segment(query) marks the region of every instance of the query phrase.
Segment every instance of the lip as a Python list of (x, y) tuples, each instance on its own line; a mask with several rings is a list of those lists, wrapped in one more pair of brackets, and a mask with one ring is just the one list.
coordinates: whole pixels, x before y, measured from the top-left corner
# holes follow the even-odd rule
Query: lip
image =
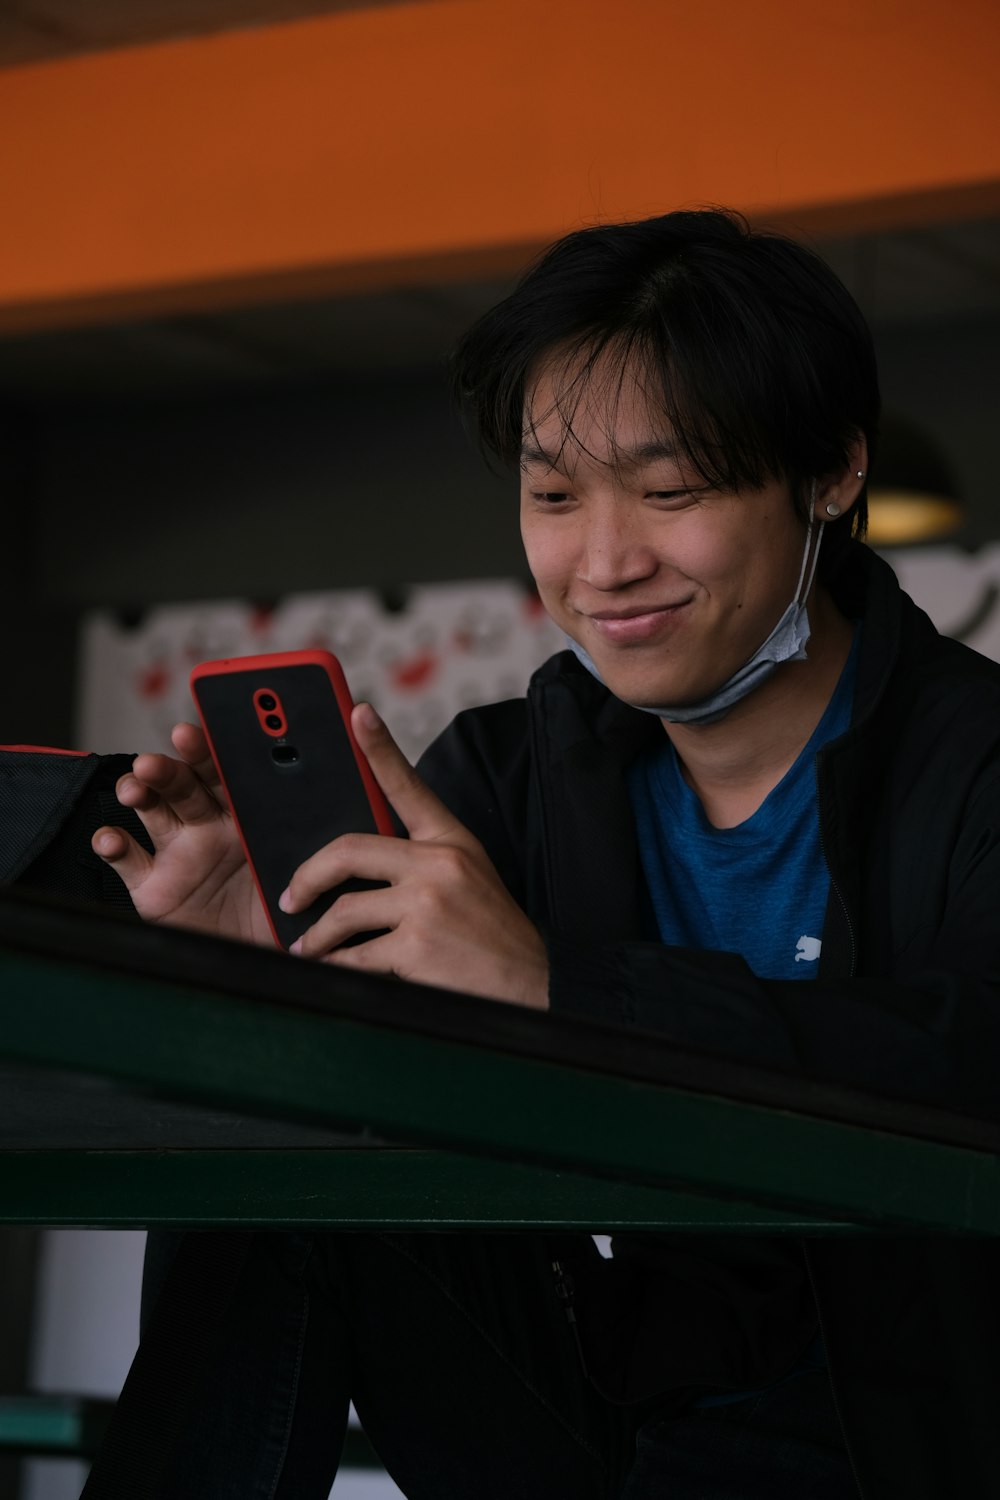
[(603, 611), (587, 615), (589, 623), (604, 639), (617, 644), (628, 644), (649, 640), (669, 630), (683, 613), (691, 601), (683, 600), (675, 604), (663, 605), (650, 608), (632, 608), (622, 611)]

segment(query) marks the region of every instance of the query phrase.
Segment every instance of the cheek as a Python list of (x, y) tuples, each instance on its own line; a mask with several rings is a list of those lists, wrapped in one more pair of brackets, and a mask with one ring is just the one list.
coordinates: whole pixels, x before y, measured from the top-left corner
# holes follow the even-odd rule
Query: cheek
[(522, 521), (522, 540), (529, 569), (542, 596), (558, 593), (571, 578), (574, 566), (574, 556), (572, 542), (567, 532), (561, 532), (533, 521)]
[(668, 549), (662, 549), (661, 556), (664, 563), (671, 571), (699, 585), (710, 596), (742, 587), (740, 582), (748, 563), (749, 545), (731, 537), (721, 528), (704, 526), (698, 527), (693, 526), (682, 531), (678, 528)]
[(783, 558), (783, 537), (777, 534), (768, 513), (752, 515), (736, 512), (712, 517), (713, 525), (691, 530), (676, 549), (675, 560), (678, 567), (699, 582), (721, 604), (741, 609), (759, 600), (763, 608), (775, 587), (782, 593), (785, 568)]

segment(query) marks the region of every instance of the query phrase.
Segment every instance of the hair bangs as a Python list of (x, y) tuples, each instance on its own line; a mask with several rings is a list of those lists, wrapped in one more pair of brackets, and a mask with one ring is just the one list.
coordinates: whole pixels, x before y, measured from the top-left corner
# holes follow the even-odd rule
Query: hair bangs
[[(622, 403), (639, 404), (646, 410), (650, 438), (661, 438), (707, 487), (724, 492), (762, 488), (781, 466), (766, 436), (746, 420), (745, 389), (731, 390), (713, 369), (692, 368), (692, 361), (677, 354), (675, 344), (661, 323), (659, 328), (633, 324), (625, 328), (589, 329), (540, 357), (523, 392), (522, 444), (541, 446), (538, 429), (555, 417), (559, 435), (558, 447), (546, 450), (557, 468), (567, 468), (566, 449), (619, 471), (632, 459), (620, 445)], [(595, 426), (604, 440), (600, 454), (593, 452), (582, 434)], [(547, 402), (540, 407), (536, 396), (543, 379), (549, 388)], [(587, 421), (580, 421), (581, 407), (587, 411)]]

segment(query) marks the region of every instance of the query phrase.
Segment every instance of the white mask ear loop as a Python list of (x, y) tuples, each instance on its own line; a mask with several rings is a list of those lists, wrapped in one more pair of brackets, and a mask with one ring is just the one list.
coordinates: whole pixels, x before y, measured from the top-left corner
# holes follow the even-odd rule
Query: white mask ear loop
[(811, 481), (810, 492), (810, 504), (807, 536), (794, 598), (796, 604), (804, 606), (809, 596), (814, 580), (822, 538), (822, 526), (816, 522), (815, 509), (817, 482), (815, 478)]

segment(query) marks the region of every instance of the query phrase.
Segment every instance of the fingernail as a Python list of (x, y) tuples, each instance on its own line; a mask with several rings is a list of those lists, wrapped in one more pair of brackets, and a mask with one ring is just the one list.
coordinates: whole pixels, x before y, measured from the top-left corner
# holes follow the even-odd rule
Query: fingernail
[(278, 904), (280, 909), (287, 914), (290, 914), (292, 910), (292, 901), (290, 888), (286, 888), (278, 899)]
[(289, 949), (289, 953), (296, 956), (301, 956), (302, 939), (300, 938), (290, 945)]
[(359, 709), (359, 719), (364, 728), (371, 730), (375, 730), (381, 727), (382, 721), (373, 706), (367, 702), (363, 702), (358, 705)]

